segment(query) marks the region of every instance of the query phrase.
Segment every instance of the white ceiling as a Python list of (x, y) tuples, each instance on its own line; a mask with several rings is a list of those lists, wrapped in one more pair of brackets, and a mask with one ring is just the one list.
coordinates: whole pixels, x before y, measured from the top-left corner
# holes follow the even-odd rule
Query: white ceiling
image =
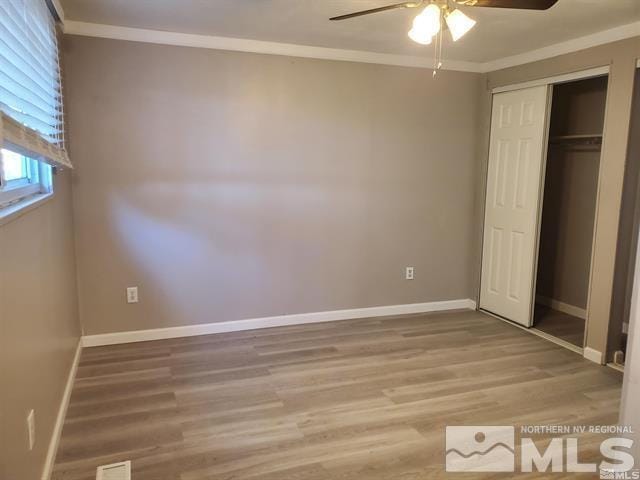
[[(431, 56), (433, 47), (416, 45), (405, 35), (417, 10), (403, 9), (337, 22), (329, 22), (328, 17), (398, 2), (400, 0), (61, 0), (67, 20), (186, 33), (190, 33), (268, 41), (313, 46), (419, 56)], [(546, 11), (533, 11), (464, 7), (464, 11), (479, 22), (470, 33), (454, 44), (447, 38), (444, 53), (448, 59), (475, 62), (488, 62), (640, 21), (640, 0), (559, 0), (555, 6)]]

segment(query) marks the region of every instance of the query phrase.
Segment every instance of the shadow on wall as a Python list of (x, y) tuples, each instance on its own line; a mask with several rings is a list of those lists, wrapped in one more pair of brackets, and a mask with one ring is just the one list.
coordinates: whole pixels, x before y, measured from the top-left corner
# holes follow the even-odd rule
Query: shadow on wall
[[(370, 221), (382, 229), (386, 223), (377, 223), (365, 191), (336, 180), (331, 195), (324, 186), (282, 181), (242, 180), (221, 176), (197, 183), (143, 182), (133, 188), (109, 190), (105, 219), (110, 223), (100, 227), (115, 237), (108, 243), (115, 260), (141, 285), (140, 301), (153, 305), (152, 311), (161, 313), (163, 319), (190, 318), (194, 324), (262, 316), (304, 312), (305, 305), (318, 305), (318, 310), (327, 310), (326, 305), (343, 304), (351, 308), (348, 297), (361, 298), (363, 302), (375, 302), (375, 298), (366, 298), (371, 291), (366, 259), (378, 245), (376, 227), (368, 228), (363, 224)], [(323, 288), (312, 278), (335, 278), (340, 280)], [(363, 225), (353, 229), (352, 218), (359, 218)], [(380, 211), (378, 216), (395, 215), (390, 205), (387, 212)], [(335, 288), (345, 282), (349, 285), (350, 291)], [(258, 308), (247, 296), (261, 299)], [(149, 323), (157, 328), (161, 319), (155, 318)], [(283, 305), (291, 305), (291, 310), (281, 310)], [(133, 306), (132, 315), (138, 314)]]

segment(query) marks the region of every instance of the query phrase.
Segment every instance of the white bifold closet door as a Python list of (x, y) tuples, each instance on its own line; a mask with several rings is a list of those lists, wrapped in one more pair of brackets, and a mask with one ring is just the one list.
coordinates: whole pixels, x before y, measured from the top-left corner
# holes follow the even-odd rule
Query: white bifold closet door
[(536, 87), (494, 94), (493, 99), (485, 215), (480, 300), (480, 308), (526, 326), (532, 326), (532, 305), (534, 294), (534, 278), (537, 258), (538, 230), (544, 159), (546, 150), (549, 87), (545, 85)]

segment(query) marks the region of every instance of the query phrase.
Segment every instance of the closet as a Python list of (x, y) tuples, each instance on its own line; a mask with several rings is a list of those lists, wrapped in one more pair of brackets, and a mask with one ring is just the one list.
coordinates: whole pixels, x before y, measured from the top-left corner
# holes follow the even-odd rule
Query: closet
[(487, 178), (479, 307), (485, 311), (532, 329), (538, 334), (575, 350), (583, 348), (588, 306), (594, 233), (608, 76), (606, 68), (596, 71), (568, 75), (534, 85), (506, 87), (494, 90), (493, 97)]
[(606, 100), (607, 76), (560, 84), (553, 87), (548, 143), (542, 200), (542, 214), (539, 232), (538, 261), (533, 326), (544, 333), (577, 347), (583, 347), (590, 277), (600, 158)]

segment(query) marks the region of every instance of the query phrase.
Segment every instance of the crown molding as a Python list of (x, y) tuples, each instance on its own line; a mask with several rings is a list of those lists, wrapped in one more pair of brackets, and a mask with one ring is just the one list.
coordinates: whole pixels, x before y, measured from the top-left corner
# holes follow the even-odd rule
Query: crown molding
[[(429, 69), (433, 68), (433, 59), (422, 57), (353, 50), (328, 48), (247, 39), (180, 33), (73, 21), (67, 20), (64, 24), (64, 33), (69, 34), (168, 45), (214, 49), (308, 58), (413, 67)], [(457, 61), (443, 61), (443, 69), (468, 72), (481, 72), (481, 64), (473, 62)]]
[(483, 72), (490, 72), (558, 56), (617, 41), (640, 36), (640, 21), (602, 31), (563, 42), (558, 43), (524, 53), (487, 62), (483, 64)]
[[(68, 34), (158, 44), (286, 56), (365, 63), (432, 69), (433, 59), (424, 57), (310, 46), (257, 40), (163, 31), (66, 20), (64, 24), (64, 33)], [(486, 73), (553, 57), (624, 39), (640, 36), (640, 21), (588, 35), (524, 53), (487, 62), (479, 62), (444, 60), (442, 69), (446, 70), (481, 73)]]

